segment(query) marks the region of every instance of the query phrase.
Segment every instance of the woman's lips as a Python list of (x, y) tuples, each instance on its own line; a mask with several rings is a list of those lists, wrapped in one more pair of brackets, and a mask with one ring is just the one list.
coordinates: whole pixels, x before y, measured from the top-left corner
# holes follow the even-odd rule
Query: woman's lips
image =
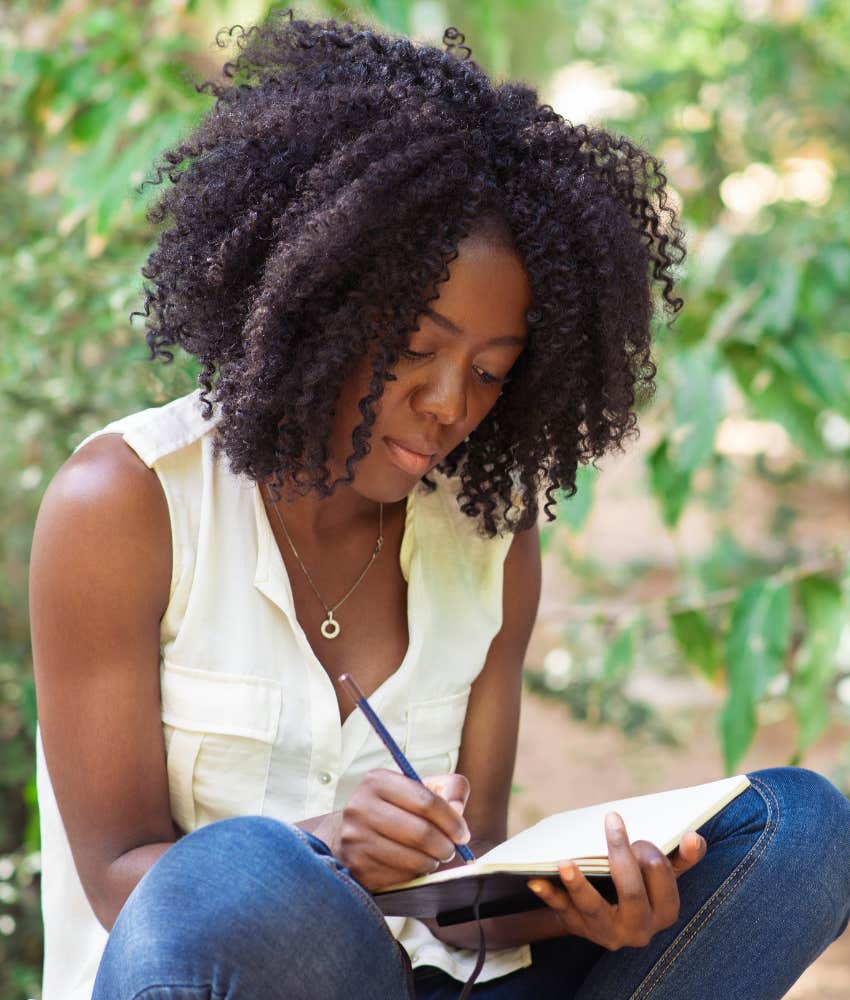
[(434, 453), (426, 454), (412, 450), (389, 438), (384, 438), (391, 459), (395, 465), (405, 472), (420, 477), (426, 474), (433, 464)]

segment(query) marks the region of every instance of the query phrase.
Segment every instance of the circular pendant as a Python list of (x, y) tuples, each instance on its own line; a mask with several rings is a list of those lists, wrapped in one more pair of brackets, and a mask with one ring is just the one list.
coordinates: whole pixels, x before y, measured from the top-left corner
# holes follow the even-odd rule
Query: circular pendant
[(321, 634), (327, 639), (334, 639), (340, 634), (340, 625), (333, 617), (333, 613), (328, 611), (328, 617), (322, 624), (320, 628)]

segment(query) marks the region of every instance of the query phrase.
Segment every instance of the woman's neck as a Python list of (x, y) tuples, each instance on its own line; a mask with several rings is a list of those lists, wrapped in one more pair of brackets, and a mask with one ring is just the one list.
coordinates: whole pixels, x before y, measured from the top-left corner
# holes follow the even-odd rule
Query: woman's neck
[[(357, 531), (376, 529), (380, 504), (357, 493), (349, 486), (340, 486), (331, 496), (322, 498), (313, 493), (301, 496), (282, 488), (280, 492), (281, 498), (277, 507), (289, 530), (308, 542), (320, 541), (326, 546)], [(270, 508), (274, 503), (270, 488), (271, 478), (262, 484), (262, 492), (265, 504)]]

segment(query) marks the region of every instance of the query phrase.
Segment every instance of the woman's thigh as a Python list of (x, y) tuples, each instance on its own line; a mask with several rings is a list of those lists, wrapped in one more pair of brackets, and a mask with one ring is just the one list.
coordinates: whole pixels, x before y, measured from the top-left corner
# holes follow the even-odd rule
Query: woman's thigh
[(371, 898), (348, 874), (318, 840), (295, 828), (264, 817), (237, 817), (210, 824), (181, 839), (156, 861), (128, 898), (112, 929), (98, 973), (92, 1000), (256, 1000), (378, 997), (405, 1000), (410, 996), (410, 967)]
[[(571, 937), (533, 945), (531, 967), (474, 988), (472, 995), (480, 1000), (523, 1000), (528, 997), (568, 1000), (702, 1000), (771, 1000), (782, 997), (807, 966), (846, 928), (850, 911), (850, 802), (822, 777), (802, 768), (776, 768), (750, 774), (752, 786), (700, 829), (709, 844), (705, 859), (679, 879), (680, 913), (676, 924), (655, 936), (648, 946), (610, 952)], [(417, 982), (417, 1000), (447, 1000), (458, 995), (459, 983), (433, 974)]]

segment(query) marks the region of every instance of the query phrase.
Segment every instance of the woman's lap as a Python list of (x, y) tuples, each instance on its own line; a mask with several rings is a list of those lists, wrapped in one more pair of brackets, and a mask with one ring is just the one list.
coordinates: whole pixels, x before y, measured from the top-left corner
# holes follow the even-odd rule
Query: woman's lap
[[(110, 936), (92, 1000), (242, 1000), (248, 998), (407, 998), (410, 994), (409, 971), (372, 900), (314, 838), (271, 819), (245, 817), (217, 822), (192, 833), (159, 859), (129, 897)], [(478, 1000), (519, 1000), (552, 997), (561, 1000), (698, 1000), (723, 996), (725, 1000), (777, 999), (846, 925), (850, 908), (850, 804), (825, 779), (801, 769), (777, 768), (751, 775), (753, 786), (701, 829), (710, 846), (702, 862), (679, 879), (681, 907), (678, 923), (655, 936), (648, 946), (609, 952), (577, 937), (533, 943), (531, 966), (472, 989)], [(416, 970), (416, 1000), (446, 1000), (457, 997), (462, 984), (435, 970)], [(281, 906), (281, 900), (297, 900), (296, 907)]]

